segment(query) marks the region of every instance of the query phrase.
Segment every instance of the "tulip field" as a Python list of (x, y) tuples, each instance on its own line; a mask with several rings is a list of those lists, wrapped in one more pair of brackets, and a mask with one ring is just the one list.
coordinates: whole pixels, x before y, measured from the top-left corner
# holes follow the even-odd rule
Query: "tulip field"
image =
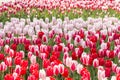
[(0, 4), (0, 80), (120, 80), (120, 2), (113, 0), (14, 0), (14, 2), (11, 1)]

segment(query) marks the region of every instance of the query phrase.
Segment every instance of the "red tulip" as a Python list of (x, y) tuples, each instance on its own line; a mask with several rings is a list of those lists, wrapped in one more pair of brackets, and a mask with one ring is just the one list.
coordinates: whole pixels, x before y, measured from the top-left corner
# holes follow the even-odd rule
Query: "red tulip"
[(0, 60), (3, 60), (4, 58), (4, 54), (0, 53)]
[(22, 60), (20, 65), (23, 67), (26, 67), (27, 69), (28, 65), (28, 60)]
[(6, 44), (10, 44), (10, 38), (7, 38), (5, 41)]
[(56, 56), (58, 59), (60, 56), (60, 52), (56, 51), (52, 52), (52, 55)]
[(82, 38), (84, 38), (85, 37), (84, 32), (85, 31), (80, 30), (79, 32), (79, 36)]
[(94, 43), (97, 42), (97, 37), (95, 36), (90, 36), (89, 39), (91, 41)]
[(111, 68), (105, 68), (105, 75), (106, 77), (110, 77), (111, 73)]
[(36, 44), (41, 44), (41, 41), (38, 37), (36, 40)]
[(119, 39), (120, 35), (120, 34), (116, 33), (113, 35), (113, 39), (116, 40), (114, 39)]
[(70, 77), (66, 78), (64, 79), (66, 80), (73, 80), (73, 78), (68, 78)]
[(25, 80), (23, 78), (19, 77), (18, 77), (14, 80)]
[(112, 62), (110, 60), (106, 60), (105, 63), (105, 67), (111, 67), (112, 66)]
[(43, 62), (43, 68), (47, 68), (50, 64), (50, 60), (44, 59)]
[(38, 33), (38, 36), (41, 40), (42, 38), (42, 37), (44, 34), (45, 33), (41, 31)]
[(65, 68), (63, 73), (62, 76), (64, 77), (68, 77), (69, 73), (68, 69), (66, 68)]
[(20, 52), (16, 52), (15, 56), (16, 54), (16, 58), (17, 56), (23, 58), (24, 55)]
[(104, 62), (104, 58), (98, 58), (99, 62), (100, 67), (101, 66), (104, 65), (105, 61)]
[(79, 48), (78, 53), (77, 53), (79, 58), (80, 58), (82, 53), (83, 53), (84, 49), (82, 46), (77, 47)]
[(96, 48), (91, 48), (90, 51), (92, 53), (96, 53), (97, 52)]
[(33, 73), (34, 70), (37, 70), (38, 72), (39, 68), (39, 64), (37, 63), (33, 64), (31, 64), (29, 69), (31, 74), (32, 73)]
[(62, 47), (63, 48), (61, 45), (58, 45), (58, 51), (62, 51)]
[(55, 78), (51, 77), (50, 76), (50, 80), (57, 80)]
[(21, 73), (19, 74), (24, 75), (25, 75), (27, 71), (27, 68), (25, 67), (21, 67)]
[(43, 43), (44, 42), (48, 42), (48, 39), (46, 35), (43, 35), (42, 38)]
[(53, 67), (49, 66), (46, 68), (46, 72), (47, 76), (53, 76)]
[(120, 74), (117, 74), (116, 79), (116, 80), (120, 80)]
[(39, 71), (35, 70), (32, 72), (32, 76), (33, 74), (38, 80), (39, 76)]
[(31, 76), (28, 76), (27, 80), (37, 80), (37, 78), (33, 75), (29, 75)]
[(22, 58), (17, 56), (16, 58), (15, 56), (14, 62), (16, 65), (20, 65), (20, 64), (22, 60)]
[(75, 52), (72, 52), (72, 58), (73, 60), (77, 60), (77, 56)]
[(11, 50), (12, 48), (15, 52), (17, 48), (17, 45), (13, 43), (12, 45), (11, 43)]
[(107, 42), (107, 49), (110, 49), (110, 42)]
[(6, 74), (4, 78), (4, 80), (14, 80), (14, 77), (10, 74)]
[(94, 59), (98, 57), (98, 54), (97, 53), (93, 53), (89, 56), (92, 57)]
[(24, 44), (25, 50), (28, 51), (29, 49), (30, 44)]
[(57, 60), (57, 56), (53, 55), (50, 57), (50, 60), (51, 62), (55, 60)]
[(107, 57), (110, 58), (114, 58), (114, 54), (115, 56), (114, 51), (111, 51), (107, 53)]

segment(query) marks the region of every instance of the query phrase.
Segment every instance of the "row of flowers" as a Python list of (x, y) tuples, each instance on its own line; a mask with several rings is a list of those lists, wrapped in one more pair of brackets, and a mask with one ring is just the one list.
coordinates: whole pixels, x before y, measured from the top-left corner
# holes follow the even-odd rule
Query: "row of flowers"
[(68, 17), (65, 17), (64, 22), (60, 19), (53, 17), (51, 22), (47, 17), (44, 22), (43, 19), (38, 19), (34, 18), (32, 23), (29, 19), (25, 19), (11, 18), (10, 22), (6, 21), (5, 25), (2, 23), (0, 23), (0, 47), (1, 51), (0, 56), (0, 76), (1, 80), (55, 80), (108, 80), (120, 80), (120, 69), (119, 65), (120, 53), (120, 32), (119, 34), (120, 28), (120, 21), (116, 18), (112, 17), (100, 18), (95, 19), (89, 17), (87, 21), (85, 21), (81, 18), (71, 20), (70, 21)]
[(4, 3), (0, 6), (0, 21), (4, 21), (4, 22), (11, 19), (10, 18), (10, 17), (25, 18), (31, 17), (29, 18), (33, 19), (35, 17), (45, 19), (47, 17), (51, 18), (51, 16), (54, 16), (59, 18), (64, 19), (65, 16), (67, 16), (72, 19), (74, 18), (83, 17), (81, 18), (85, 19), (89, 16), (94, 17), (105, 17), (105, 15), (110, 16), (114, 16), (118, 18), (120, 18), (119, 11), (120, 11), (120, 7), (119, 3), (114, 2), (116, 1), (110, 0), (111, 1), (105, 0), (95, 0), (93, 1), (89, 0), (85, 1), (87, 0), (82, 1), (78, 0), (35, 0), (37, 1), (33, 0), (16, 0), (16, 2), (12, 2)]

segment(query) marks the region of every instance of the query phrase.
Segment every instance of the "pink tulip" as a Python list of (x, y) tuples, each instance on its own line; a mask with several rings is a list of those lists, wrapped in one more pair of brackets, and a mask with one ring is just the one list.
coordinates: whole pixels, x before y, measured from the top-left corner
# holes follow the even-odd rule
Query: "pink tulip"
[(71, 70), (74, 71), (76, 70), (78, 63), (77, 61), (73, 60), (70, 67)]
[(15, 53), (14, 54), (14, 50), (10, 49), (8, 54), (9, 54), (10, 57), (14, 57)]
[(5, 53), (9, 53), (10, 47), (7, 45), (5, 45), (4, 49)]
[(6, 57), (5, 60), (5, 64), (9, 67), (13, 66), (12, 65), (12, 58), (10, 57)]
[(16, 66), (14, 72), (15, 74), (16, 72), (19, 76), (21, 72), (21, 66), (17, 65)]
[(93, 65), (94, 67), (98, 67), (99, 66), (99, 62), (98, 59), (94, 59), (93, 61)]
[(60, 73), (59, 70), (59, 66), (57, 65), (56, 64), (53, 68), (53, 72), (56, 76), (57, 75)]
[(36, 62), (36, 56), (32, 55), (30, 58), (30, 60), (31, 64), (35, 64)]
[(41, 69), (39, 72), (39, 77), (40, 79), (45, 80), (46, 76), (46, 73), (44, 69)]
[(5, 62), (1, 62), (0, 67), (0, 71), (4, 72), (5, 71), (7, 70), (7, 64), (6, 66)]

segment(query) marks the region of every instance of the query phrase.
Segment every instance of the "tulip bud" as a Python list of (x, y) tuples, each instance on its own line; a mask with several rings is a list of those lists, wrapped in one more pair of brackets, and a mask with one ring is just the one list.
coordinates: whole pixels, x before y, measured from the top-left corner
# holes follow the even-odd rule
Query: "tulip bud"
[(20, 65), (16, 65), (14, 72), (20, 75), (21, 71), (21, 66)]
[(94, 59), (93, 61), (93, 65), (94, 67), (98, 67), (99, 66), (99, 62), (98, 59)]
[(6, 74), (4, 78), (4, 80), (14, 80), (14, 77), (10, 74)]
[(118, 73), (116, 77), (116, 80), (120, 80), (120, 74)]
[(59, 68), (56, 64), (53, 68), (53, 73), (56, 75), (60, 74), (59, 73)]
[(64, 71), (64, 65), (63, 64), (59, 64), (58, 66), (59, 68), (59, 72), (62, 74)]
[(46, 76), (46, 73), (44, 69), (43, 69), (39, 71), (39, 78), (42, 78), (40, 79), (45, 80)]
[(32, 52), (28, 52), (28, 58), (30, 59), (32, 55)]
[(72, 62), (72, 58), (71, 57), (67, 57), (66, 60), (66, 66), (70, 67), (70, 66)]
[(109, 68), (105, 68), (105, 77), (110, 77), (111, 71), (111, 69)]
[(10, 57), (14, 57), (15, 53), (14, 55), (14, 50), (10, 49), (8, 55), (9, 53)]
[(31, 64), (29, 69), (30, 73), (33, 73), (36, 69), (38, 72), (39, 68), (39, 64), (37, 63), (33, 64)]
[(9, 53), (10, 47), (7, 45), (5, 45), (4, 49), (5, 53)]
[(0, 60), (3, 60), (4, 58), (4, 54), (0, 53)]
[(71, 64), (70, 69), (73, 71), (75, 71), (78, 63), (76, 62), (78, 61), (73, 60)]
[(13, 66), (12, 65), (12, 58), (10, 57), (6, 57), (5, 60), (5, 64), (9, 67)]
[(12, 75), (14, 78), (16, 80), (18, 76), (18, 74), (14, 72)]
[(79, 75), (83, 67), (83, 65), (79, 64), (77, 66), (77, 72)]
[(50, 60), (44, 59), (43, 62), (43, 68), (47, 68), (50, 64)]
[(6, 66), (5, 62), (1, 62), (0, 67), (0, 71), (4, 72), (5, 71), (7, 70), (7, 64)]
[(37, 79), (34, 75), (30, 75), (30, 77), (29, 75), (27, 80), (37, 80)]
[(32, 55), (30, 59), (31, 64), (35, 64), (36, 62), (36, 56)]
[(48, 41), (48, 39), (46, 35), (43, 35), (42, 37), (42, 41), (47, 43)]
[(53, 74), (53, 67), (49, 66), (48, 66), (46, 70), (46, 75), (49, 76), (53, 76), (54, 72)]

